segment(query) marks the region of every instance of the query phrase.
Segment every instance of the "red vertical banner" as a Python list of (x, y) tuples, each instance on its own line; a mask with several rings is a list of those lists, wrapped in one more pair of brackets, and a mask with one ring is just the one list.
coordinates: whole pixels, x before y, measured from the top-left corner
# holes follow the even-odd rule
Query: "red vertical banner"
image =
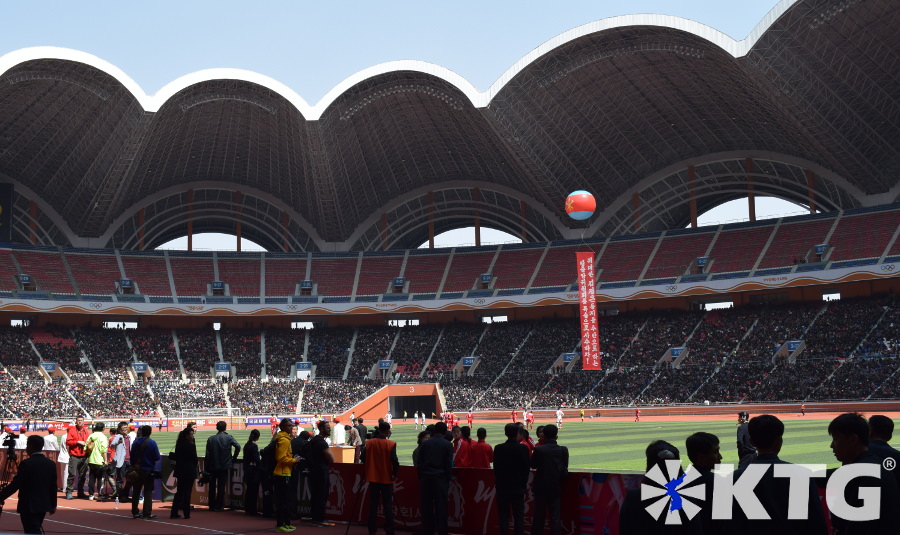
[(596, 309), (595, 275), (594, 262), (594, 252), (576, 252), (580, 310), (581, 331), (582, 339), (582, 364), (584, 370), (598, 370), (602, 369), (599, 342), (599, 333)]

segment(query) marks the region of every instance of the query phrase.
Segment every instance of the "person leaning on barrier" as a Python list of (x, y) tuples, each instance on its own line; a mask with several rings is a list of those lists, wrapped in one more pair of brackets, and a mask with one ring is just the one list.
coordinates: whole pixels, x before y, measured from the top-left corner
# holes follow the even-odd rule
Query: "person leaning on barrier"
[(27, 438), (26, 447), (26, 454), (30, 457), (21, 462), (18, 472), (11, 482), (0, 494), (0, 508), (2, 508), (5, 500), (15, 493), (19, 492), (16, 510), (20, 517), (24, 533), (31, 534), (43, 534), (42, 523), (47, 513), (54, 514), (57, 509), (57, 478), (56, 463), (46, 458), (42, 452), (44, 445), (44, 438), (38, 435), (32, 435)]

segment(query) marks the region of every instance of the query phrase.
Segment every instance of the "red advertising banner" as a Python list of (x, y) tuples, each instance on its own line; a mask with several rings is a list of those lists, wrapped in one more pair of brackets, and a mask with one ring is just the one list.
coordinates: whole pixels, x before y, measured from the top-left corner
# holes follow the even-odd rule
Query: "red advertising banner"
[(596, 308), (594, 252), (576, 252), (577, 264), (582, 342), (582, 364), (584, 370), (598, 370), (602, 368), (601, 363), (598, 322)]

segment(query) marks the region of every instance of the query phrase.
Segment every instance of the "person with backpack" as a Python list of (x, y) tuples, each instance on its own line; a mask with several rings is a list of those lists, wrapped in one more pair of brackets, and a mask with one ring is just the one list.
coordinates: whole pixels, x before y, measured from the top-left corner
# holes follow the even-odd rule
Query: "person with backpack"
[[(293, 421), (289, 418), (283, 418), (279, 426), (280, 430), (275, 439), (275, 466), (273, 470), (274, 490), (276, 501), (276, 532), (292, 532), (297, 529), (291, 523), (291, 514), (290, 507), (292, 490), (291, 486), (293, 467), (300, 459), (299, 455), (293, 456), (291, 450), (291, 435), (294, 425)], [(296, 495), (296, 487), (292, 492)]]
[(534, 503), (533, 528), (531, 532), (535, 535), (543, 535), (545, 519), (548, 510), (550, 515), (550, 527), (552, 535), (561, 535), (561, 519), (560, 515), (561, 499), (561, 486), (568, 472), (569, 453), (567, 447), (557, 445), (558, 427), (552, 424), (544, 426), (543, 432), (544, 444), (535, 447), (531, 459), (531, 467), (536, 469), (533, 483)]

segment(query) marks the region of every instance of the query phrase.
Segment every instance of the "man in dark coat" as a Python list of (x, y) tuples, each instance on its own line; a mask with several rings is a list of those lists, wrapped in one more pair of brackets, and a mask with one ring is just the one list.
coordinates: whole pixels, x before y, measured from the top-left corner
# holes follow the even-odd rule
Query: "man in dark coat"
[(567, 447), (557, 445), (558, 428), (552, 424), (544, 426), (543, 432), (544, 444), (535, 447), (531, 459), (531, 467), (536, 469), (533, 487), (535, 502), (535, 510), (533, 518), (533, 535), (543, 535), (546, 512), (550, 512), (550, 526), (552, 535), (560, 535), (561, 529), (560, 507), (561, 503), (561, 485), (567, 474), (569, 455)]
[[(868, 421), (870, 433), (868, 451), (872, 454), (883, 461), (884, 467), (894, 466), (891, 472), (895, 477), (898, 483), (898, 488), (900, 488), (900, 458), (900, 451), (888, 445), (892, 437), (894, 426), (892, 419), (883, 415), (872, 415)], [(887, 459), (891, 459), (891, 461), (884, 462)]]
[(495, 475), (495, 482), (498, 511), (498, 517), (501, 535), (508, 535), (510, 508), (512, 512), (515, 535), (524, 535), (524, 516), (525, 496), (530, 469), (530, 461), (528, 447), (518, 441), (518, 426), (508, 422), (504, 429), (507, 441), (496, 446), (493, 453), (493, 468)]
[(429, 535), (433, 534), (436, 528), (440, 535), (448, 535), (448, 504), (449, 482), (452, 475), (453, 459), (453, 447), (450, 441), (444, 438), (448, 426), (443, 422), (439, 422), (434, 425), (434, 436), (422, 442), (418, 449), (418, 463), (417, 467), (420, 490), (420, 500), (423, 529), (422, 533)]
[(244, 458), (243, 473), (246, 492), (245, 497), (245, 515), (254, 516), (260, 515), (257, 509), (258, 498), (260, 483), (261, 459), (257, 442), (260, 437), (260, 433), (258, 429), (253, 429), (250, 433), (249, 438), (244, 447)]
[(43, 436), (32, 435), (27, 438), (26, 452), (30, 457), (21, 463), (18, 473), (11, 482), (0, 494), (0, 508), (5, 500), (18, 491), (17, 512), (20, 516), (24, 534), (43, 534), (42, 525), (46, 513), (55, 514), (57, 507), (57, 484), (56, 463), (46, 458), (42, 452), (44, 444)]
[(227, 426), (226, 421), (219, 421), (216, 426), (217, 434), (208, 438), (206, 446), (205, 469), (209, 474), (209, 510), (214, 511), (224, 511), (225, 486), (228, 480), (228, 473), (239, 454), (241, 449), (235, 438), (226, 432)]
[(776, 416), (763, 414), (748, 421), (748, 429), (750, 440), (758, 452), (746, 466), (734, 474), (734, 481), (738, 481), (746, 471), (755, 465), (764, 465), (767, 469), (752, 490), (770, 519), (764, 520), (752, 520), (746, 518), (743, 509), (737, 508), (732, 533), (783, 535), (827, 535), (827, 528), (824, 515), (817, 492), (812, 481), (808, 482), (806, 514), (806, 518), (790, 518), (789, 510), (791, 486), (801, 484), (786, 477), (775, 477), (775, 465), (790, 465), (777, 457), (783, 445), (784, 424)]

